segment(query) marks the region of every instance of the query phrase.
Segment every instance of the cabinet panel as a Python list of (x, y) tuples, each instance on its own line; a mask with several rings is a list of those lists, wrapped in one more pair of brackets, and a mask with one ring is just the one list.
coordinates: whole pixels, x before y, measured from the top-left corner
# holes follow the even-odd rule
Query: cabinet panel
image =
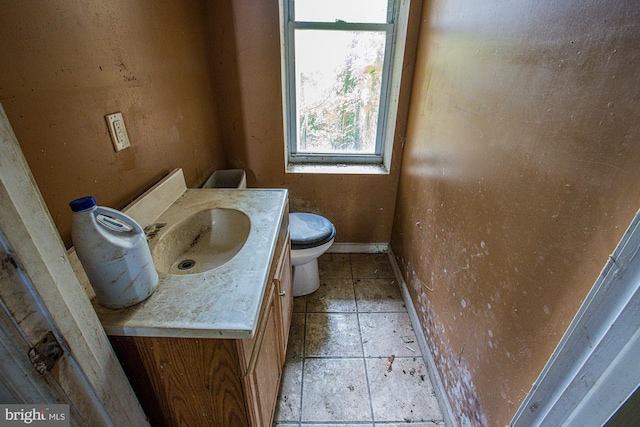
[[(278, 350), (274, 345), (263, 346), (261, 350), (254, 374), (256, 383), (258, 387), (258, 398), (260, 409), (260, 415), (262, 422), (262, 426), (270, 426), (273, 418), (278, 392), (282, 366)], [(269, 338), (275, 340), (277, 337), (275, 331), (275, 323), (271, 323), (274, 327)]]
[(280, 317), (278, 322), (281, 330), (281, 343), (282, 361), (284, 359), (286, 352), (291, 321), (293, 304), (292, 279), (289, 239), (287, 235), (287, 244), (281, 258), (279, 268), (277, 271), (275, 279), (276, 289), (279, 307)]
[(242, 360), (241, 371), (243, 376), (248, 374), (254, 364), (258, 349), (264, 336), (264, 332), (270, 312), (269, 308), (273, 303), (275, 288), (271, 281), (265, 293), (259, 318), (254, 337), (250, 339), (238, 340), (238, 351)]
[(244, 412), (244, 398), (239, 377), (239, 369), (234, 342), (227, 340), (147, 337), (109, 337), (112, 345), (153, 427), (192, 425), (224, 427), (231, 426), (248, 426), (247, 418)]
[(289, 238), (287, 233), (283, 239), (274, 262), (273, 276), (270, 289), (266, 294), (263, 311), (255, 338), (243, 341), (238, 348), (243, 352), (242, 360), (246, 361), (244, 384), (246, 388), (246, 401), (248, 402), (251, 426), (270, 426), (273, 418), (285, 354), (292, 309), (291, 275)]
[(271, 305), (269, 315), (261, 344), (257, 351), (257, 355), (255, 364), (249, 375), (249, 385), (251, 388), (251, 393), (255, 404), (254, 421), (252, 425), (265, 427), (270, 426), (274, 412), (278, 391), (282, 365), (280, 350), (276, 344), (279, 340), (279, 333), (274, 310), (275, 302)]

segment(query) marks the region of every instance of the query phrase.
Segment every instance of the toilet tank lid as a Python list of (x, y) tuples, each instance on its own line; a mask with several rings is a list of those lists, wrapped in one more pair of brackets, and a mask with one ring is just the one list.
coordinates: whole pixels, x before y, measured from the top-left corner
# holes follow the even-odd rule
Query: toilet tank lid
[(305, 213), (293, 213), (289, 214), (291, 241), (293, 249), (301, 249), (313, 247), (321, 245), (329, 241), (335, 236), (336, 230), (332, 223), (327, 219), (317, 214)]

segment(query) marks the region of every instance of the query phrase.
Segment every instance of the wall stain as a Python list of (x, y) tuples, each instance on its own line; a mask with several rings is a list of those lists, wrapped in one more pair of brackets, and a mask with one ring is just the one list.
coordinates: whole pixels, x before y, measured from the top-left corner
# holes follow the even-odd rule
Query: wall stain
[(416, 273), (411, 267), (411, 263), (401, 257), (399, 261), (403, 267), (403, 271), (407, 272), (406, 279), (410, 292), (417, 302), (415, 306), (427, 343), (433, 354), (440, 375), (445, 385), (445, 390), (452, 405), (453, 412), (461, 426), (476, 426), (480, 427), (489, 425), (476, 391), (473, 381), (473, 375), (466, 363), (465, 351), (469, 345), (465, 342), (457, 353), (453, 351), (449, 341), (445, 338), (447, 334), (446, 326), (439, 321), (436, 311), (431, 306), (431, 302), (423, 289), (429, 289), (428, 285), (421, 281)]

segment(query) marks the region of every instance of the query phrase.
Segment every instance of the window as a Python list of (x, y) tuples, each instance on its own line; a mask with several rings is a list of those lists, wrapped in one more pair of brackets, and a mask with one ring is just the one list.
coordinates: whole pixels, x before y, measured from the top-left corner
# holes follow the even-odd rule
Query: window
[(389, 170), (392, 149), (409, 0), (280, 0), (283, 68), (283, 92), (287, 162), (289, 170), (297, 171), (296, 167), (302, 165), (378, 165), (380, 169)]

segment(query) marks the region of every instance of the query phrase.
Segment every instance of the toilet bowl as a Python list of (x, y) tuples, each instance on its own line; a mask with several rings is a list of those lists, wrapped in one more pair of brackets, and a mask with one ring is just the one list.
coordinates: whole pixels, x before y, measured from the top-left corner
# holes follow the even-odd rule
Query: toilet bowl
[(318, 289), (320, 283), (317, 260), (333, 243), (336, 232), (335, 228), (329, 220), (319, 215), (308, 213), (290, 213), (289, 218), (289, 223), (291, 238), (291, 258), (293, 269), (293, 296), (295, 297), (309, 294)]

